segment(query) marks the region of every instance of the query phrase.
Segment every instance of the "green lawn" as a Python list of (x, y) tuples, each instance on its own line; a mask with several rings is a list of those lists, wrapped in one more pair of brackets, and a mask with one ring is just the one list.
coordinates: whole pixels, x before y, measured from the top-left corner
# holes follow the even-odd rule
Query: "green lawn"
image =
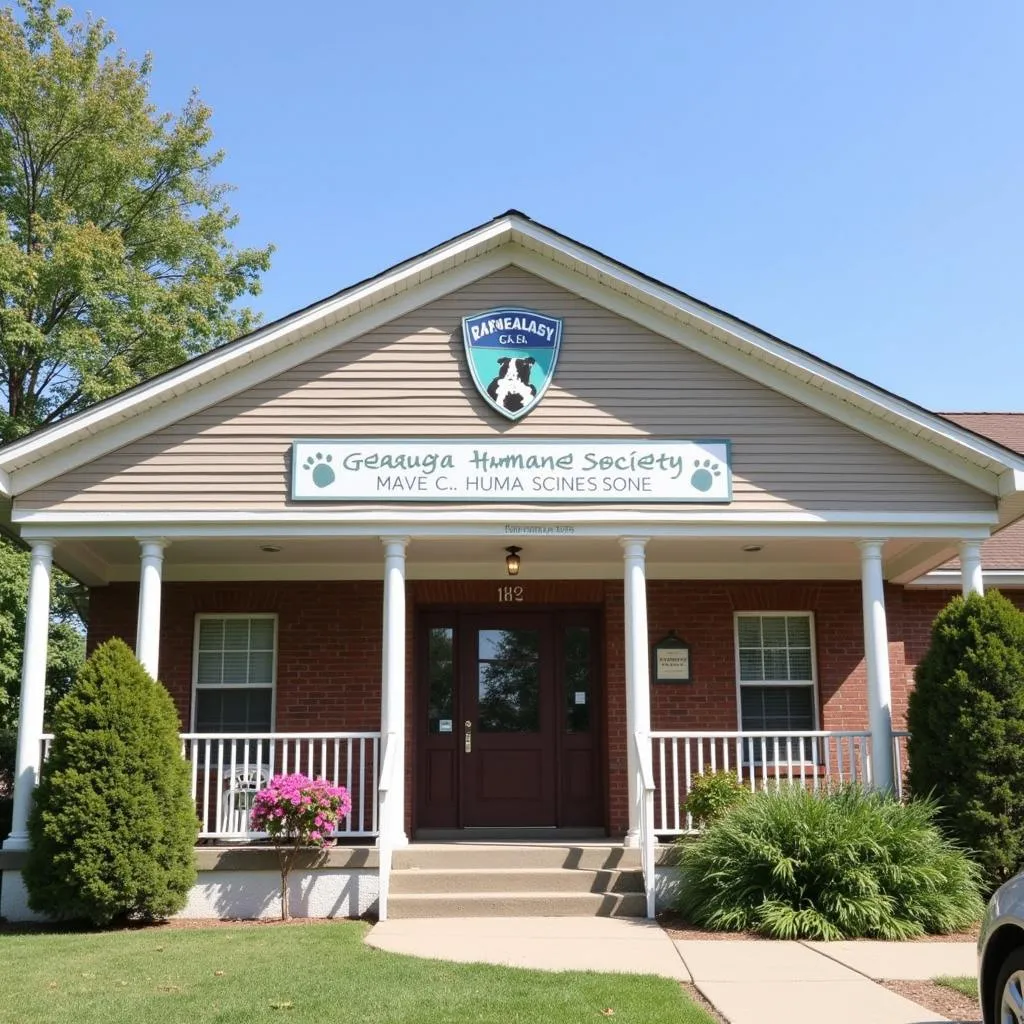
[(0, 1020), (6, 1024), (183, 1024), (271, 1022), (275, 1024), (409, 1022), (546, 1022), (595, 1022), (607, 1018), (620, 1024), (711, 1024), (706, 1014), (689, 1001), (676, 982), (655, 977), (585, 973), (553, 973), (415, 959), (371, 949), (361, 942), (368, 926), (355, 921), (274, 927), (249, 926), (184, 929), (161, 928), (98, 933), (0, 932)]
[(955, 990), (972, 999), (977, 1000), (979, 996), (978, 983), (976, 978), (967, 976), (941, 976), (933, 979), (936, 984)]

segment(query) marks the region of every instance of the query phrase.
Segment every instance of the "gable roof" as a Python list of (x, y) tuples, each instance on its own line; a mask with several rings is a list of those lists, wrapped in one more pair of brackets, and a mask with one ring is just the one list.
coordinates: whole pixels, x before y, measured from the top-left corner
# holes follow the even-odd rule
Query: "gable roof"
[(557, 232), (512, 209), (467, 232), (104, 401), (60, 423), (35, 432), (0, 449), (0, 496), (13, 496), (310, 358), (328, 326), (338, 328), (318, 344), (332, 347), (500, 267), (515, 264), (689, 346), (711, 358), (1000, 499), (1000, 520), (1006, 523), (1024, 512), (1024, 456), (973, 430), (970, 425), (942, 417)]

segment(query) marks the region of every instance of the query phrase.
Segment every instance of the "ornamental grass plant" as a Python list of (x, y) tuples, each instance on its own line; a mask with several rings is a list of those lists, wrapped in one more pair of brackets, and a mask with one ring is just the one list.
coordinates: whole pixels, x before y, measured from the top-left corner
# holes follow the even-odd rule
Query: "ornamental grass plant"
[(680, 892), (677, 909), (693, 923), (721, 931), (752, 931), (777, 939), (835, 940), (864, 937), (892, 940), (963, 930), (978, 920), (983, 909), (979, 867), (935, 825), (936, 806), (928, 800), (902, 804), (891, 797), (852, 786), (816, 793), (796, 784), (751, 795), (710, 826), (700, 838), (679, 844)]

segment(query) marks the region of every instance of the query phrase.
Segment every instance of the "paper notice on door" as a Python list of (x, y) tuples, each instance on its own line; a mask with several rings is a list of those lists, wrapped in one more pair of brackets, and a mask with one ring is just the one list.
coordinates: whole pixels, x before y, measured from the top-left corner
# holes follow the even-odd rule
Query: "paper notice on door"
[(439, 733), (451, 733), (453, 730), (453, 720), (439, 720)]
[(577, 705), (586, 705), (586, 693), (577, 691), (574, 695), (574, 703)]

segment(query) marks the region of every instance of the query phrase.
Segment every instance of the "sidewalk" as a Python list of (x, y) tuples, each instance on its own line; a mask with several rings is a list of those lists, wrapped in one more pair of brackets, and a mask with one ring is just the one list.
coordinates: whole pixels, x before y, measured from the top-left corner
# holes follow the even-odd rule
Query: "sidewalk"
[(825, 1018), (832, 1024), (923, 1024), (947, 1020), (875, 983), (874, 978), (924, 980), (940, 975), (974, 975), (976, 967), (973, 943), (897, 943), (864, 941), (828, 943), (730, 940), (672, 940), (655, 922), (618, 918), (455, 918), (394, 920), (376, 924), (366, 942), (384, 950), (428, 958), (555, 970), (584, 970), (656, 974), (694, 984), (731, 1024), (818, 1024)]

